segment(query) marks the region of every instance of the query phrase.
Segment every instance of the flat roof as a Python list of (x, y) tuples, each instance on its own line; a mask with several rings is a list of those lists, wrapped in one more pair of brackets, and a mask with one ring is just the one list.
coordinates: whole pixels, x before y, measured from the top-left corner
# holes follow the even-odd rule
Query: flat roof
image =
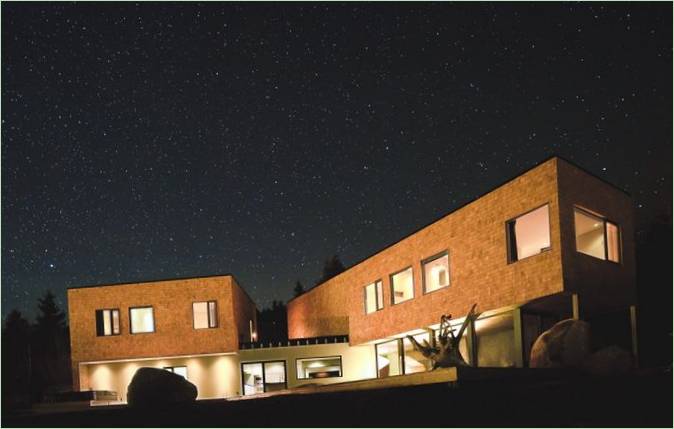
[(350, 266), (340, 273), (331, 278), (308, 289), (301, 294), (288, 300), (288, 303), (312, 291), (325, 284), (331, 280), (345, 273), (361, 263), (381, 253), (404, 240), (450, 215), (514, 180), (524, 175), (538, 167), (554, 159), (563, 161), (594, 178), (608, 185), (626, 195), (632, 197), (628, 192), (611, 183), (571, 161), (559, 155), (553, 155), (536, 163), (532, 166), (517, 174), (501, 182), (487, 191), (429, 222), (390, 244), (350, 265)]
[(179, 277), (171, 278), (157, 279), (147, 280), (129, 281), (114, 283), (103, 284), (87, 285), (68, 287), (67, 290), (84, 289), (89, 288), (104, 287), (117, 286), (138, 284), (147, 283), (154, 283), (171, 281), (201, 279), (205, 278), (224, 277), (228, 276), (232, 277), (236, 280), (235, 276), (229, 272), (225, 274), (217, 274), (198, 276)]

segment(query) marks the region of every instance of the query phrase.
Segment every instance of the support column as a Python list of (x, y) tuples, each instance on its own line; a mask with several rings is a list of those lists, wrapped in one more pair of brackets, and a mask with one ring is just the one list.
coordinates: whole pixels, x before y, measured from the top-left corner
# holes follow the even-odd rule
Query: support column
[(638, 349), (637, 322), (637, 314), (635, 305), (631, 305), (629, 308), (630, 316), (631, 336), (632, 352), (634, 360), (635, 367), (639, 368)]
[(515, 365), (518, 369), (524, 367), (524, 360), (523, 337), (521, 308), (518, 307), (512, 311), (513, 323), (514, 336), (515, 358)]
[(571, 295), (572, 303), (572, 318), (575, 320), (579, 320), (580, 318), (579, 305), (579, 301), (578, 294), (575, 293)]

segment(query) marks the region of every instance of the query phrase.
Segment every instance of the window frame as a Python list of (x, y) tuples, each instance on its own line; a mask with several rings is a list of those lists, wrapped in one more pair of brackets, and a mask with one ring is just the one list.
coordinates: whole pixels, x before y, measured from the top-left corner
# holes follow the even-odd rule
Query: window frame
[(262, 373), (263, 393), (267, 393), (265, 363), (283, 363), (284, 367), (284, 372), (285, 388), (288, 389), (288, 362), (284, 359), (275, 359), (273, 360), (267, 360), (259, 361), (261, 360), (240, 362), (239, 364), (240, 370), (240, 377), (241, 381), (240, 385), (241, 389), (241, 396), (246, 396), (244, 393), (245, 389), (244, 366), (246, 364), (261, 364), (262, 368)]
[[(129, 331), (131, 335), (151, 334), (156, 332), (156, 320), (154, 316), (154, 309), (152, 305), (145, 305), (139, 306), (129, 307), (128, 316), (129, 314)], [(131, 315), (132, 310), (137, 309), (144, 309), (148, 308), (152, 309), (152, 326), (153, 330), (144, 332), (133, 332), (132, 318)]]
[(175, 373), (175, 368), (185, 368), (185, 380), (188, 380), (188, 376), (187, 365), (176, 365), (172, 366), (165, 366), (161, 368), (163, 369), (172, 372), (173, 374), (180, 375)]
[[(389, 277), (391, 300), (390, 298), (391, 306), (398, 305), (406, 302), (411, 301), (416, 297), (415, 292), (414, 272), (413, 265), (410, 265), (405, 268), (390, 274)], [(408, 270), (412, 270), (412, 296), (405, 300), (401, 301), (397, 303), (395, 302), (394, 285), (393, 277)]]
[[(95, 328), (97, 337), (106, 337), (117, 336), (121, 335), (122, 328), (121, 317), (119, 308), (104, 308), (100, 309), (95, 309)], [(103, 311), (110, 311), (110, 317), (111, 335), (99, 334), (98, 327), (98, 319), (97, 315), (100, 311), (103, 316)], [(112, 319), (112, 312), (116, 310), (119, 324), (117, 333), (114, 332), (114, 325)]]
[(390, 339), (383, 341), (374, 344), (375, 348), (375, 363), (376, 379), (391, 377), (391, 375), (385, 377), (381, 377), (379, 371), (379, 353), (378, 349), (380, 345), (396, 342), (398, 358), (398, 365), (400, 369), (398, 375), (404, 375), (404, 351), (402, 343), (402, 338), (396, 338), (394, 339)]
[[(553, 246), (552, 245), (551, 224), (550, 219), (550, 202), (547, 202), (511, 218), (505, 222), (506, 244), (506, 259), (508, 265), (540, 255), (552, 251)], [(542, 208), (546, 206), (548, 207), (548, 241), (550, 245), (542, 250), (538, 253), (521, 258), (513, 259), (513, 242), (516, 246), (516, 236), (515, 238), (515, 242), (512, 241), (511, 234), (511, 224), (515, 225), (515, 220)]]
[[(452, 283), (451, 278), (450, 260), (449, 255), (449, 250), (447, 249), (443, 251), (433, 255), (421, 260), (422, 286), (422, 295), (424, 295), (439, 291), (450, 287)], [(425, 265), (443, 257), (447, 255), (447, 268), (448, 284), (432, 291), (426, 291), (426, 284)]]
[[(622, 229), (620, 224), (607, 217), (578, 205), (574, 204), (573, 208), (574, 216), (576, 211), (586, 216), (602, 222), (603, 226), (604, 252), (604, 258), (602, 259), (578, 250), (576, 227), (575, 216), (573, 221), (574, 235), (574, 246), (577, 253), (590, 257), (596, 260), (608, 262), (619, 265), (622, 265), (623, 257)], [(611, 224), (615, 226), (617, 230), (618, 240), (618, 261), (610, 260), (608, 256), (608, 230), (607, 224)]]
[[(218, 309), (217, 300), (209, 300), (205, 301), (192, 301), (192, 314), (193, 328), (194, 330), (211, 329), (215, 329), (219, 327)], [(204, 328), (196, 328), (195, 321), (194, 304), (206, 303), (207, 323), (208, 326)], [(213, 303), (215, 307), (215, 319), (213, 327), (211, 324), (212, 320), (211, 319), (210, 304)]]
[(300, 377), (298, 370), (298, 361), (305, 360), (333, 359), (339, 359), (340, 375), (336, 376), (322, 377), (325, 378), (344, 378), (343, 361), (342, 355), (332, 355), (330, 356), (308, 357), (301, 357), (295, 358), (295, 376), (297, 380), (315, 380), (315, 378), (305, 377)]
[[(381, 278), (367, 284), (363, 288), (363, 294), (364, 314), (367, 315), (373, 314), (384, 309), (383, 284), (383, 280)], [(367, 312), (367, 288), (372, 285), (374, 285), (375, 293), (375, 310), (371, 312)], [(378, 290), (377, 286), (378, 282), (381, 286), (381, 307), (379, 307)]]

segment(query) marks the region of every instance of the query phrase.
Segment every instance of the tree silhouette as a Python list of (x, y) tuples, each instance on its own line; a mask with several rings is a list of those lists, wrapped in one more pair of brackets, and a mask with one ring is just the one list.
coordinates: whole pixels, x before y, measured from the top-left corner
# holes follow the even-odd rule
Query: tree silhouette
[(63, 311), (59, 308), (51, 291), (47, 291), (44, 296), (38, 299), (38, 312), (31, 338), (32, 362), (32, 383), (34, 399), (40, 400), (47, 387), (53, 388), (70, 384), (70, 356), (68, 330), (65, 323), (66, 317)]
[(284, 342), (288, 339), (286, 306), (283, 302), (274, 300), (271, 307), (266, 308), (260, 311), (258, 318), (258, 341), (263, 342), (271, 342), (273, 343)]
[(636, 244), (638, 317), (639, 353), (641, 366), (672, 366), (672, 325), (662, 322), (672, 319), (672, 264), (672, 217), (668, 214), (656, 218), (638, 238)]
[(30, 324), (18, 310), (12, 310), (5, 319), (2, 331), (2, 405), (4, 409), (25, 408), (30, 405), (31, 351), (30, 346)]
[(346, 270), (338, 255), (335, 254), (324, 262), (322, 276), (317, 282), (318, 285), (334, 277), (344, 271)]
[(293, 290), (294, 296), (295, 297), (296, 297), (304, 293), (305, 292), (304, 287), (300, 281), (298, 279), (294, 288)]

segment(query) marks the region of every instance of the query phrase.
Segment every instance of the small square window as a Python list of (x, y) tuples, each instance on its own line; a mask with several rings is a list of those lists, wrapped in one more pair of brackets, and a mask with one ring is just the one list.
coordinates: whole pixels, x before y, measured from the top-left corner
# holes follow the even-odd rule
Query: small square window
[(406, 269), (390, 276), (391, 287), (392, 303), (397, 304), (412, 299), (414, 296), (414, 288), (413, 271), (412, 266)]
[(193, 303), (193, 325), (195, 329), (200, 329), (213, 328), (217, 327), (217, 308), (216, 301), (209, 301), (205, 302), (197, 302)]
[(448, 254), (445, 252), (430, 258), (429, 258), (422, 262), (424, 293), (430, 292), (449, 286), (450, 282), (449, 273), (449, 261)]
[(383, 281), (379, 280), (366, 286), (365, 287), (365, 310), (366, 314), (369, 314), (379, 310), (383, 309), (383, 289), (382, 282)]
[(131, 334), (146, 333), (151, 333), (155, 331), (154, 322), (153, 307), (137, 307), (129, 309), (130, 317), (130, 330)]
[(119, 309), (103, 309), (101, 310), (96, 310), (96, 328), (97, 336), (104, 336), (119, 335), (120, 333)]
[(576, 207), (574, 211), (574, 221), (576, 244), (576, 248), (578, 252), (600, 259), (619, 263), (621, 259), (620, 232), (619, 227), (615, 224), (598, 215), (592, 214), (585, 210)]
[(508, 245), (508, 263), (512, 263), (525, 258), (539, 254), (550, 249), (550, 238), (549, 207), (547, 204), (522, 215), (510, 221), (506, 222), (506, 233)]

